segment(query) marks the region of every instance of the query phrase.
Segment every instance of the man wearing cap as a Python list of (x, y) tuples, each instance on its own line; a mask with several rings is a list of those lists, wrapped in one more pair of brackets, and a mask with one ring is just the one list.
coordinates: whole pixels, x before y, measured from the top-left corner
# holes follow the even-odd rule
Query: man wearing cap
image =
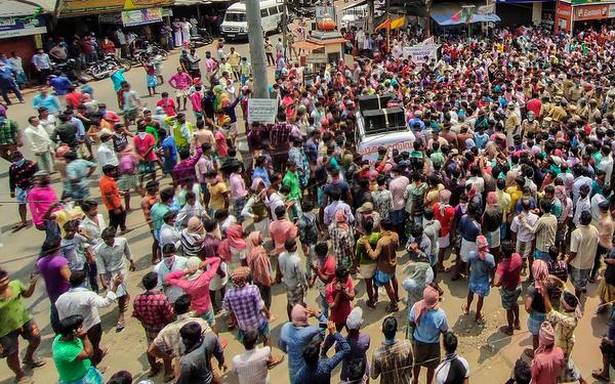
[(40, 122), (39, 118), (35, 116), (28, 117), (29, 126), (23, 131), (29, 145), (31, 152), (38, 158), (38, 162), (41, 168), (47, 172), (52, 173), (54, 169), (54, 166), (52, 152), (52, 143), (48, 133)]

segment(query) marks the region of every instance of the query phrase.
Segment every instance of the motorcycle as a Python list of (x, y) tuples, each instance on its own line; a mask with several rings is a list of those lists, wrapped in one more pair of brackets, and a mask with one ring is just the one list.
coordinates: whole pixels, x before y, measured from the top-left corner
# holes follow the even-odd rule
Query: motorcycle
[(101, 60), (92, 63), (87, 67), (86, 72), (90, 75), (97, 80), (101, 80), (111, 75), (115, 71), (120, 68), (124, 68), (127, 72), (133, 66), (129, 61), (125, 60), (118, 60), (113, 54), (109, 54)]
[(207, 30), (206, 28), (198, 28), (195, 34), (192, 34), (190, 40), (190, 45), (196, 48), (211, 44), (214, 40), (214, 39), (211, 35)]
[(51, 62), (53, 72), (59, 71), (65, 76), (73, 82), (83, 80), (87, 80), (80, 69), (78, 68), (77, 61), (74, 59), (70, 58), (66, 60), (61, 62)]
[(134, 63), (141, 63), (151, 57), (158, 57), (158, 56), (162, 58), (162, 60), (166, 60), (168, 53), (167, 51), (155, 43), (146, 42), (144, 48), (139, 49), (135, 50), (133, 54), (133, 59), (132, 57)]

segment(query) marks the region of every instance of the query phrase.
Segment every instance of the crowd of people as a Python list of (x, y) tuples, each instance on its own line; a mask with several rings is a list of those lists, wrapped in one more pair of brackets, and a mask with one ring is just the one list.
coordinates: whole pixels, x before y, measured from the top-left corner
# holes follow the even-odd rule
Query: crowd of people
[[(495, 29), (487, 35), (442, 38), (441, 56), (418, 66), (402, 56), (402, 47), (425, 37), (401, 31), (387, 40), (382, 33), (368, 37), (355, 30), (344, 35), (357, 49), (353, 66), (333, 62), (307, 78), (304, 67), (284, 55), (284, 46), (275, 49), (275, 82), (269, 86), (270, 97), (280, 102), (275, 124), (246, 124), (248, 148), (242, 148), (237, 109), (245, 115), (253, 84), (248, 60), (221, 43), (201, 60), (193, 48), (181, 53), (177, 72), (167, 81), (174, 94), (162, 92), (154, 110), (144, 108), (139, 95), (118, 70), (112, 78), (122, 117), (89, 93), (71, 87), (62, 97), (46, 90), (35, 96), (35, 113), (22, 131), (6, 108), (0, 109), (0, 154), (11, 162), (8, 179), (21, 218), (14, 231), (28, 226), (27, 215), (45, 238), (28, 286), (0, 270), (0, 351), (19, 383), (27, 381), (22, 365), (38, 368), (46, 362), (36, 355), (41, 333), (23, 301), (33, 294), (39, 275), (44, 279), (54, 336), (51, 353), (60, 383), (102, 383), (98, 367), (108, 351), (100, 347), (103, 331), (98, 308), (114, 306), (117, 333), (125, 329), (127, 312), (139, 321), (146, 335), (150, 375), (181, 383), (220, 383), (228, 366), (241, 383), (267, 383), (269, 369), (287, 358), (289, 383), (330, 383), (333, 370), (341, 364), (340, 382), (418, 383), (423, 367), (426, 383), (465, 383), (470, 375), (470, 363), (456, 352), (458, 343), (443, 307), (441, 281), (467, 279), (467, 300), (462, 310), (479, 324), (484, 322), (483, 305), (497, 286), (507, 336), (526, 329), (532, 336), (532, 345), (515, 364), (509, 383), (586, 382), (573, 360), (576, 327), (582, 317), (611, 310), (608, 335), (601, 340), (602, 366), (590, 375), (608, 383), (615, 364), (615, 326), (612, 303), (615, 299), (613, 149), (615, 144), (614, 29), (586, 30), (574, 35), (553, 34), (540, 28)], [(356, 154), (355, 129), (359, 95), (391, 95), (390, 105), (403, 106), (413, 141), (410, 152), (381, 147), (374, 163)], [(151, 271), (142, 276), (143, 293), (128, 292), (135, 263), (125, 218), (139, 198), (144, 222), (152, 232)], [(363, 328), (365, 312), (377, 310), (383, 287), (387, 313), (399, 312), (405, 296), (407, 316), (388, 315), (382, 322), (383, 344), (375, 348)], [(224, 351), (227, 342), (218, 332), (233, 329), (246, 351), (231, 358)], [(286, 313), (272, 313), (272, 286), (282, 284), (286, 293)], [(585, 305), (588, 287), (597, 284), (601, 305), (595, 309)], [(284, 321), (278, 340), (272, 339), (270, 324), (275, 318)], [(131, 374), (120, 370), (108, 383), (131, 383)], [(57, 171), (64, 185), (59, 196), (50, 180)], [(317, 292), (318, 307), (307, 306), (307, 291)], [(19, 336), (29, 342), (23, 361), (19, 356)], [(26, 144), (37, 159), (26, 159), (19, 148)], [(357, 285), (364, 284), (367, 299), (358, 301)], [(527, 324), (520, 324), (520, 302), (528, 315)], [(102, 206), (90, 193), (95, 182)]]

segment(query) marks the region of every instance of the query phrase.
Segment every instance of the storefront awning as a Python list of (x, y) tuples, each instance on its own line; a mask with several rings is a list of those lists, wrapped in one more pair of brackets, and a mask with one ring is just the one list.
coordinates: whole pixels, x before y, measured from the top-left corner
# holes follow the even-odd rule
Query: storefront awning
[(360, 0), (360, 1), (349, 4), (342, 7), (342, 10), (346, 10), (362, 6), (368, 3), (370, 1), (368, 0)]
[(6, 0), (0, 0), (0, 39), (11, 38), (22, 36), (27, 36), (47, 33), (47, 30), (43, 14), (48, 12), (37, 4), (28, 1)]
[[(467, 22), (471, 23), (490, 22), (499, 22), (501, 19), (494, 13), (486, 13), (477, 9), (482, 8), (476, 5), (472, 11), (465, 10), (462, 6), (466, 4), (450, 3), (436, 3), (432, 5), (430, 14), (432, 19), (437, 22), (441, 26), (448, 26), (464, 24)], [(470, 12), (467, 14), (464, 12)]]

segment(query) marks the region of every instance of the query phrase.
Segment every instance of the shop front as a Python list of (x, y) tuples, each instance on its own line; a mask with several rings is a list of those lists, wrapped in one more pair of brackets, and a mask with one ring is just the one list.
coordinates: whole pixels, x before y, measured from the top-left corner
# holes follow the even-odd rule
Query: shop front
[(497, 0), (497, 13), (502, 20), (502, 25), (538, 25), (542, 24), (552, 28), (553, 23), (556, 3), (554, 0)]
[(14, 1), (9, 1), (5, 0), (1, 2), (3, 10), (0, 10), (0, 52), (8, 56), (13, 52), (23, 59), (24, 70), (28, 73), (30, 59), (38, 48), (42, 47), (42, 36), (47, 33), (47, 17), (43, 14), (44, 10), (37, 6)]
[(572, 33), (576, 30), (591, 26), (598, 27), (602, 24), (615, 22), (615, 0), (573, 0), (569, 1), (559, 0), (556, 7), (556, 30), (568, 33)]

